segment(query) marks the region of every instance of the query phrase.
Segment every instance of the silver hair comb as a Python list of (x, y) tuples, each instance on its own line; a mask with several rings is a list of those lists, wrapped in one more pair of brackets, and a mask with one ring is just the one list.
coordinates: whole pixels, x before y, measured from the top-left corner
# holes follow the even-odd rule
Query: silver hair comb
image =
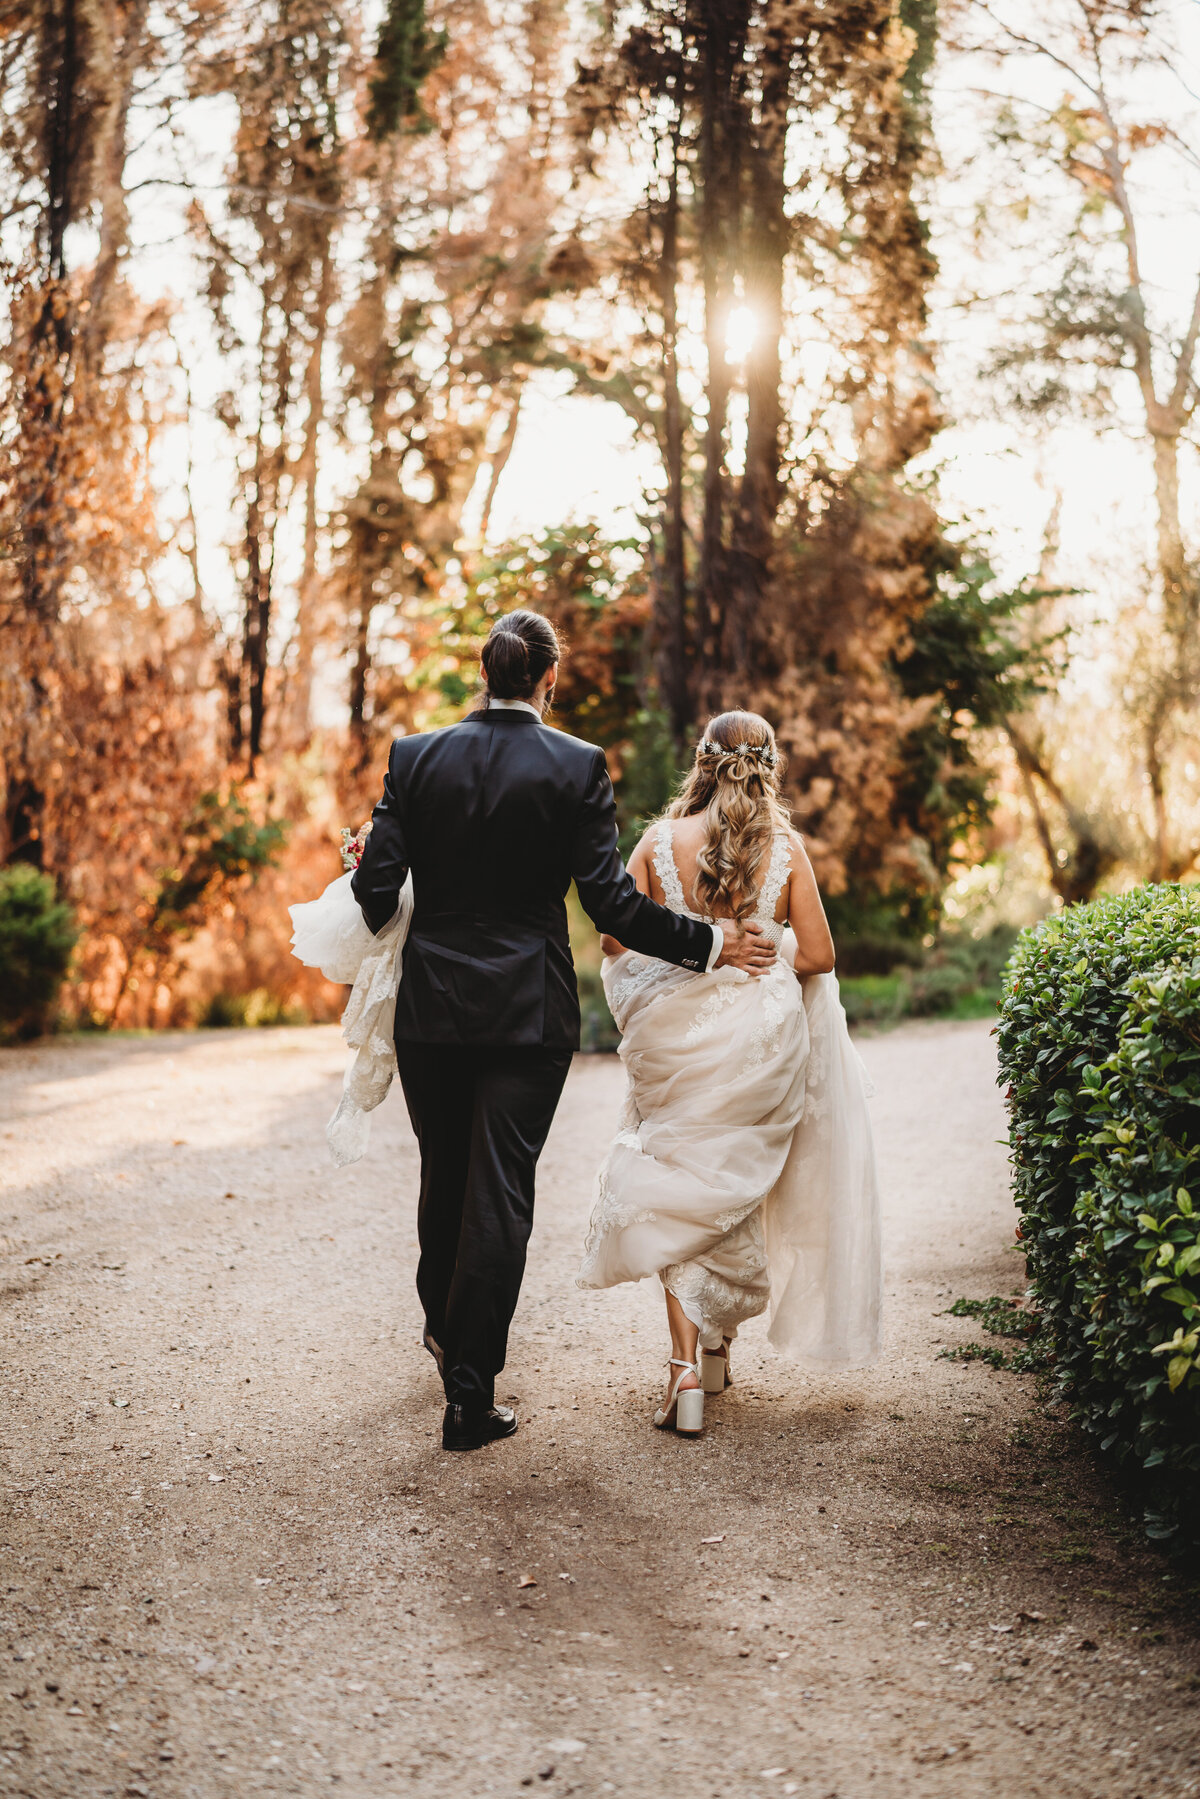
[(730, 759), (742, 756), (751, 756), (770, 767), (774, 767), (778, 759), (775, 750), (766, 744), (751, 744), (741, 742), (731, 748), (714, 743), (706, 737), (700, 744), (700, 753), (722, 759)]

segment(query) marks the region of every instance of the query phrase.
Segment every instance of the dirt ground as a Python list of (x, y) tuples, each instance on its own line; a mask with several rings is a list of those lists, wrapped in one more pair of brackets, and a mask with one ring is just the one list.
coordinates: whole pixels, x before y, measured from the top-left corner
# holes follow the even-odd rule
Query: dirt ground
[(653, 1432), (648, 1423), (667, 1350), (656, 1287), (585, 1294), (572, 1284), (595, 1170), (618, 1110), (623, 1073), (614, 1057), (578, 1059), (543, 1162), (537, 1230), (500, 1396), (515, 1396), (523, 1423), (516, 1439), (466, 1457), (440, 1452), (437, 1376), (416, 1340), (413, 1146), (398, 1093), (378, 1115), (368, 1160), (334, 1172), (322, 1140), (344, 1060), (334, 1028), (42, 1045), (0, 1053), (5, 1396), (0, 1792), (48, 1798), (242, 1799), (245, 1794), (444, 1795), (662, 1795), (669, 1799), (888, 1799), (915, 1794), (961, 1799), (1180, 1799), (1200, 1792), (1199, 1652), (1181, 1586), (1130, 1529), (1111, 1490), (1061, 1421), (1039, 1409), (1033, 1378), (938, 1358), (976, 1333), (946, 1306), (1020, 1287), (987, 1025), (909, 1026), (861, 1044), (879, 1093), (873, 1104), (887, 1220), (887, 1352), (872, 1371), (812, 1376), (773, 1355), (758, 1321), (737, 1345), (736, 1381), (695, 1443)]

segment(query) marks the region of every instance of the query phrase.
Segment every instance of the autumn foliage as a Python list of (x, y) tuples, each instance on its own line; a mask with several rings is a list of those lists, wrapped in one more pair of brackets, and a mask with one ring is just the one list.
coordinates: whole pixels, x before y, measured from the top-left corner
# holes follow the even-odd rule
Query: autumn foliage
[[(79, 923), (65, 1015), (93, 1023), (176, 1024), (211, 1018), (333, 1015), (339, 996), (289, 960), (286, 906), (337, 872), (337, 828), (366, 816), (388, 736), (455, 718), (474, 693), (477, 647), (497, 611), (529, 603), (552, 613), (569, 642), (555, 722), (608, 748), (627, 825), (661, 804), (708, 708), (740, 702), (769, 715), (789, 756), (789, 794), (829, 894), (888, 900), (905, 929), (925, 929), (951, 869), (981, 853), (989, 779), (969, 731), (989, 670), (1018, 666), (1003, 616), (960, 607), (962, 555), (906, 472), (941, 423), (924, 331), (931, 261), (917, 190), (929, 154), (926, 84), (936, 22), (923, 6), (882, 0), (658, 0), (583, 23), (547, 0), (496, 11), (474, 0), (392, 0), (375, 42), (341, 0), (141, 5), (105, 0), (21, 0), (0, 39), (12, 104), (0, 128), (7, 308), (0, 427), (0, 859), (44, 871)], [(657, 462), (635, 532), (617, 542), (583, 519), (500, 545), (490, 525), (532, 385), (549, 383), (621, 409)], [(184, 246), (176, 292), (144, 247), (174, 220)], [(957, 607), (959, 667), (949, 670), (921, 621)], [(215, 531), (201, 503), (216, 443), (231, 502)], [(218, 180), (192, 171), (216, 119), (228, 136)], [(160, 187), (182, 196), (168, 215), (138, 196)], [(739, 307), (753, 323), (743, 350), (733, 342)]]

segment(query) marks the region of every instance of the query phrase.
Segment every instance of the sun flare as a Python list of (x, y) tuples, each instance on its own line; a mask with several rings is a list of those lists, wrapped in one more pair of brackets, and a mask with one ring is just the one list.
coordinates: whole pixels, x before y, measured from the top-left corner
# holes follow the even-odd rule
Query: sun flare
[(727, 360), (734, 363), (741, 363), (745, 361), (754, 345), (757, 335), (758, 323), (754, 310), (745, 304), (731, 308), (726, 325), (725, 339)]

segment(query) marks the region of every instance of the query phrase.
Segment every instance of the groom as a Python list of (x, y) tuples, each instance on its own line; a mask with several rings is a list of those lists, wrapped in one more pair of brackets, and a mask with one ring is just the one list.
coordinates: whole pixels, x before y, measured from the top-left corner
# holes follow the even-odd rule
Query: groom
[(415, 905), (394, 1017), (398, 1070), (421, 1156), (418, 1291), (426, 1318), (424, 1342), (439, 1364), (446, 1395), (443, 1448), (469, 1451), (517, 1430), (514, 1412), (494, 1403), (494, 1382), (505, 1361), (508, 1329), (518, 1298), (533, 1215), (535, 1170), (579, 1039), (580, 1017), (564, 900), (571, 880), (595, 926), (643, 954), (698, 971), (726, 965), (757, 973), (774, 959), (774, 946), (751, 924), (741, 936), (730, 920), (707, 924), (662, 908), (638, 891), (619, 855), (613, 793), (602, 750), (541, 724), (557, 674), (561, 650), (552, 625), (538, 614), (520, 610), (498, 620), (482, 652), (486, 703), (454, 727), (397, 739), (352, 891), (374, 933), (393, 918), (405, 878), (412, 871)]

